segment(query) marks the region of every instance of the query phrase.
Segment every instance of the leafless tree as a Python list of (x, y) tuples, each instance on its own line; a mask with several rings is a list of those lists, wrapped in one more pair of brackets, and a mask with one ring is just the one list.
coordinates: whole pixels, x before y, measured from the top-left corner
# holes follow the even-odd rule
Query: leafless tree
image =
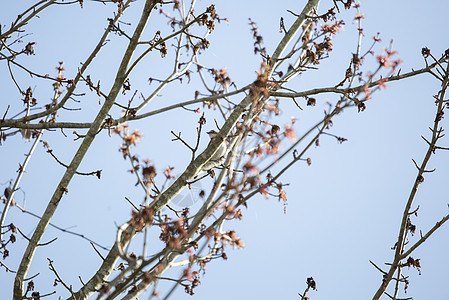
[[(201, 270), (216, 258), (226, 258), (226, 248), (231, 247), (242, 248), (245, 244), (235, 231), (224, 229), (226, 222), (242, 218), (242, 210), (253, 197), (277, 198), (282, 204), (287, 202), (286, 184), (282, 182), (282, 175), (297, 164), (311, 165), (307, 152), (319, 145), (321, 136), (329, 136), (342, 143), (347, 140), (330, 132), (335, 116), (350, 108), (363, 112), (372, 95), (388, 83), (427, 73), (442, 84), (435, 98), (436, 110), (430, 137), (423, 137), (429, 148), (422, 162), (415, 162), (417, 175), (403, 213), (394, 255), (386, 270), (372, 262), (380, 272), (379, 287), (373, 299), (386, 295), (397, 300), (399, 289), (409, 283), (403, 272), (404, 267), (420, 268), (420, 261), (410, 255), (449, 219), (448, 213), (414, 243), (409, 243), (409, 235), (416, 233), (410, 217), (418, 211), (413, 205), (417, 189), (422, 182), (431, 156), (439, 150), (449, 150), (438, 143), (444, 136), (441, 123), (448, 104), (447, 95), (449, 50), (436, 58), (427, 47), (422, 49), (425, 66), (403, 74), (393, 45), (383, 51), (378, 51), (379, 37), (375, 36), (362, 48), (364, 37), (360, 7), (351, 0), (326, 1), (318, 11), (319, 0), (309, 0), (301, 11), (288, 11), (295, 20), (288, 26), (281, 17), (279, 26), (282, 36), (273, 52), (268, 52), (255, 21), (249, 20), (249, 29), (253, 36), (254, 53), (260, 57), (260, 68), (255, 76), (248, 74), (247, 85), (238, 87), (224, 68), (216, 69), (200, 63), (201, 54), (208, 50), (215, 27), (228, 20), (221, 17), (212, 3), (203, 10), (195, 10), (196, 1), (121, 0), (97, 1), (117, 8), (105, 25), (104, 32), (90, 53), (80, 66), (73, 78), (64, 78), (64, 62), (58, 62), (56, 76), (41, 73), (24, 63), (26, 57), (35, 54), (36, 42), (30, 40), (23, 48), (21, 43), (33, 28), (33, 18), (45, 17), (50, 7), (84, 5), (83, 1), (42, 0), (21, 13), (11, 25), (2, 24), (0, 39), (0, 61), (10, 78), (25, 106), (21, 108), (16, 99), (10, 99), (0, 122), (0, 134), (2, 145), (13, 141), (17, 133), (30, 142), (30, 148), (16, 175), (4, 191), (0, 238), (3, 260), (1, 266), (14, 277), (14, 299), (39, 299), (53, 294), (40, 294), (35, 287), (29, 271), (35, 253), (49, 225), (68, 232), (51, 223), (58, 207), (64, 200), (74, 176), (91, 176), (102, 179), (102, 170), (81, 171), (79, 167), (97, 137), (107, 135), (121, 137), (120, 153), (129, 163), (144, 200), (140, 203), (128, 198), (132, 215), (126, 222), (117, 226), (114, 245), (108, 248), (105, 256), (100, 254), (98, 242), (78, 233), (69, 232), (90, 241), (103, 262), (87, 281), (81, 281), (80, 289), (75, 289), (60, 276), (53, 261), (49, 258), (49, 266), (55, 277), (55, 283), (67, 288), (69, 299), (85, 299), (91, 297), (102, 299), (133, 299), (152, 287), (151, 296), (158, 297), (162, 292), (166, 300), (179, 285), (192, 296), (201, 279)], [(14, 207), (33, 215), (16, 201), (21, 181), (39, 142), (64, 171), (57, 185), (42, 214), (35, 214), (40, 220), (29, 238), (22, 231), (27, 243), (19, 266), (10, 266), (7, 259), (20, 229), (22, 220), (7, 220), (8, 210)], [(196, 116), (197, 124), (186, 124), (182, 132), (171, 131), (174, 142), (181, 143), (192, 158), (182, 172), (176, 177), (169, 156), (165, 162), (166, 169), (159, 175), (154, 162), (137, 154), (142, 133), (131, 128), (141, 120), (148, 120), (161, 113), (168, 114), (179, 109)], [(319, 67), (320, 61), (328, 57), (333, 48), (332, 39), (345, 23), (337, 18), (342, 9), (353, 10), (358, 28), (358, 42), (352, 58), (334, 86), (299, 91), (290, 82), (300, 74)], [(283, 127), (275, 123), (283, 101), (292, 101), (299, 111), (316, 104), (318, 95), (326, 93), (333, 99), (312, 127), (298, 137), (294, 130), (294, 120)], [(107, 76), (91, 66), (113, 41), (127, 44), (115, 61), (120, 62), (109, 88)], [(43, 136), (66, 136), (65, 130), (73, 130), (74, 140), (80, 143), (70, 162), (64, 162)], [(179, 87), (196, 80), (203, 85), (202, 91), (181, 92), (176, 103), (156, 109), (148, 108), (168, 86)], [(200, 208), (176, 210), (170, 204), (184, 189), (191, 189), (199, 182), (214, 182), (197, 193), (202, 202)], [(40, 84), (52, 82), (53, 92), (50, 102), (42, 105), (35, 96), (34, 88), (24, 86), (22, 77), (15, 75), (18, 70), (31, 76)], [(169, 74), (160, 80), (151, 67), (145, 75), (150, 84), (151, 92), (145, 96), (146, 87), (134, 88), (142, 82), (139, 67), (155, 59), (165, 61)], [(99, 99), (99, 108), (88, 123), (76, 116), (86, 110), (70, 109), (71, 105), (83, 105), (79, 99)], [(136, 9), (138, 3), (143, 4), (139, 19), (129, 24), (121, 20), (131, 8)], [(152, 18), (167, 20), (163, 28), (145, 28)], [(311, 276), (301, 297), (306, 300), (309, 289), (316, 289), (316, 282)], [(160, 281), (173, 282), (173, 288), (158, 291), (157, 285)], [(209, 141), (204, 130), (206, 124), (216, 128)], [(193, 141), (185, 137), (195, 126), (197, 135)], [(169, 269), (181, 269), (182, 276), (176, 277)], [(365, 68), (365, 61), (374, 61), (374, 69)], [(136, 239), (143, 242), (130, 246), (130, 242)], [(205, 149), (201, 147), (206, 137), (208, 143)], [(157, 140), (157, 133), (147, 135)]]

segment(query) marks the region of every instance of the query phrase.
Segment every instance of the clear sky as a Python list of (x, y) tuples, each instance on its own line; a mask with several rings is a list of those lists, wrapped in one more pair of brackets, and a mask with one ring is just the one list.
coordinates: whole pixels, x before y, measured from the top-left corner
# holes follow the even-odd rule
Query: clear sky
[[(242, 221), (230, 221), (224, 228), (236, 230), (245, 242), (245, 249), (227, 251), (228, 261), (216, 260), (208, 264), (195, 295), (195, 299), (299, 299), (298, 294), (304, 291), (307, 277), (313, 276), (319, 289), (308, 295), (313, 299), (370, 299), (381, 283), (382, 275), (371, 266), (369, 260), (386, 269), (385, 263), (392, 259), (403, 209), (416, 175), (412, 159), (420, 163), (427, 149), (421, 135), (429, 137), (435, 114), (434, 95), (439, 91), (439, 84), (430, 74), (388, 84), (386, 89), (376, 93), (363, 113), (351, 108), (335, 119), (330, 133), (347, 138), (347, 142), (339, 144), (331, 137), (321, 137), (319, 147), (313, 147), (306, 156), (312, 158), (312, 165), (296, 165), (285, 174), (281, 181), (290, 184), (286, 189), (288, 200), (287, 213), (277, 199), (266, 199), (261, 195), (252, 199)], [(80, 167), (81, 172), (103, 169), (101, 181), (91, 177), (74, 177), (51, 223), (81, 233), (109, 248), (115, 239), (116, 226), (129, 219), (131, 209), (124, 196), (139, 204), (143, 196), (135, 184), (136, 179), (126, 171), (131, 168), (119, 152), (120, 138), (104, 133), (98, 136)], [(211, 46), (200, 59), (201, 63), (217, 69), (224, 67), (239, 88), (254, 81), (261, 60), (254, 53), (248, 17), (256, 22), (269, 54), (283, 36), (279, 31), (279, 19), (283, 17), (287, 27), (294, 19), (287, 9), (300, 13), (305, 1), (230, 1), (215, 2), (218, 15), (228, 18), (229, 24), (222, 22), (210, 36)], [(362, 1), (365, 52), (371, 44), (371, 37), (379, 32), (382, 42), (373, 50), (378, 54), (394, 39), (393, 48), (403, 62), (402, 72), (425, 67), (420, 48), (427, 46), (437, 58), (449, 46), (446, 25), (449, 1)], [(24, 44), (34, 40), (36, 55), (21, 57), (21, 62), (42, 73), (55, 74), (58, 61), (64, 61), (66, 78), (72, 78), (97, 41), (116, 7), (85, 1), (83, 10), (78, 4), (52, 7), (28, 25)], [(41, 274), (33, 280), (41, 295), (57, 289), (57, 295), (68, 296), (61, 286), (53, 288), (54, 275), (48, 270), (47, 258), (52, 259), (60, 275), (77, 290), (80, 286), (78, 276), (88, 279), (101, 262), (86, 240), (49, 228), (42, 242), (58, 237), (52, 245), (38, 250), (28, 275)], [(136, 150), (140, 157), (151, 159), (160, 174), (167, 165), (175, 167), (175, 174), (180, 173), (189, 161), (190, 154), (181, 143), (172, 142), (170, 131), (181, 131), (186, 139), (194, 140), (198, 115), (179, 110), (128, 124), (132, 130), (139, 129), (144, 135)], [(404, 270), (411, 283), (405, 296), (417, 299), (449, 299), (448, 268), (449, 226), (445, 225), (412, 256), (421, 259), (422, 275), (416, 269)], [(339, 16), (347, 25), (333, 40), (334, 50), (319, 66), (319, 70), (306, 72), (288, 86), (298, 91), (334, 85), (340, 81), (356, 48), (357, 34), (353, 10)], [(420, 229), (424, 233), (448, 212), (449, 153), (437, 152), (428, 167), (437, 171), (427, 175), (419, 190), (415, 205), (420, 205), (418, 217), (412, 219), (419, 229), (411, 241), (417, 241)], [(64, 170), (39, 145), (16, 195), (17, 201), (36, 214), (43, 212)], [(295, 128), (298, 135), (305, 132), (320, 118), (328, 100), (335, 104), (338, 95), (317, 96), (317, 106), (300, 111), (289, 99), (282, 99), (281, 114), (277, 121), (281, 126), (294, 117), (298, 118)], [(0, 146), (0, 183), (4, 184), (14, 177), (30, 146), (17, 133)], [(111, 36), (105, 51), (87, 72), (100, 79), (104, 88), (110, 87), (119, 62), (118, 54), (125, 45), (119, 37)], [(172, 69), (172, 61), (154, 52), (137, 70), (131, 86), (148, 95), (156, 85), (148, 85), (148, 77), (162, 78)], [(42, 135), (60, 159), (68, 164), (79, 144), (68, 129), (65, 137), (57, 130)], [(193, 99), (195, 90), (201, 87), (197, 79), (192, 85), (182, 84), (166, 89), (147, 110), (163, 107), (175, 102)], [(9, 76), (6, 63), (0, 63), (0, 115), (10, 103), (17, 113), (21, 108), (21, 99)], [(59, 120), (89, 122), (99, 109), (99, 98), (90, 93), (80, 104), (70, 102), (71, 108), (83, 107), (83, 111), (60, 111)], [(17, 78), (24, 87), (31, 86), (40, 105), (48, 103), (52, 94), (51, 82), (39, 80), (17, 70)], [(2, 32), (32, 1), (7, 1), (0, 11)], [(37, 220), (12, 208), (5, 223), (13, 222), (30, 237)], [(27, 241), (19, 235), (17, 244), (10, 247), (11, 255), (5, 262), (15, 270)], [(10, 298), (14, 276), (0, 270), (0, 298)], [(169, 32), (165, 20), (155, 13), (148, 26), (148, 39), (158, 30)], [(143, 1), (138, 1), (122, 20), (135, 24)], [(180, 287), (173, 299), (191, 299)], [(321, 1), (320, 10), (323, 14), (332, 5), (332, 1)], [(197, 13), (211, 3), (204, 0), (198, 2)], [(212, 121), (206, 124), (206, 130), (215, 128)], [(446, 137), (441, 143), (448, 148), (449, 142)], [(115, 116), (119, 116), (120, 109), (113, 109)], [(120, 98), (124, 104), (129, 94)], [(364, 71), (370, 71), (368, 60)], [(210, 120), (217, 115), (209, 113)]]

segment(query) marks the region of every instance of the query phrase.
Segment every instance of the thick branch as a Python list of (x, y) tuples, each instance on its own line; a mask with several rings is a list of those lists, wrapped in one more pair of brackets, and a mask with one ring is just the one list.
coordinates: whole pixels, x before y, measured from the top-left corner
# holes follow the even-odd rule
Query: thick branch
[(293, 93), (294, 92), (284, 92), (274, 91), (270, 93), (271, 96), (292, 98), (293, 97), (302, 97), (306, 96), (319, 94), (324, 93), (332, 93), (347, 94), (362, 90), (366, 87), (370, 88), (378, 85), (383, 82), (384, 83), (387, 78), (387, 82), (399, 80), (415, 76), (420, 74), (429, 72), (439, 64), (436, 62), (426, 67), (421, 69), (398, 75), (392, 76), (372, 82), (367, 86), (365, 84), (350, 88), (340, 88), (332, 87), (322, 88), (318, 88), (306, 91)]
[(316, 7), (321, 0), (309, 0), (305, 6), (301, 13), (285, 35), (278, 45), (271, 58), (272, 60), (272, 72), (276, 69), (279, 63), (279, 60), (291, 41), (293, 40), (297, 33), (307, 19), (308, 14), (312, 11), (312, 9)]
[[(385, 276), (382, 284), (374, 295), (373, 300), (376, 300), (380, 298), (386, 290), (393, 277), (396, 270), (400, 264), (400, 262), (403, 258), (404, 244), (407, 232), (407, 222), (409, 217), (409, 213), (417, 192), (419, 186), (422, 181), (421, 180), (431, 156), (434, 152), (435, 147), (440, 135), (439, 125), (441, 120), (438, 116), (440, 115), (444, 107), (444, 99), (446, 90), (449, 84), (449, 63), (445, 72), (445, 77), (439, 96), (437, 110), (432, 133), (432, 138), (427, 150), (427, 152), (420, 167), (416, 178), (404, 210), (400, 228), (393, 262), (386, 276)], [(413, 250), (420, 245), (418, 244)]]
[[(140, 115), (134, 116), (125, 116), (121, 118), (117, 119), (112, 122), (110, 126), (115, 126), (123, 123), (129, 121), (137, 120), (165, 112), (174, 109), (197, 103), (201, 103), (207, 101), (212, 101), (223, 98), (239, 94), (248, 89), (249, 85), (239, 89), (225, 94), (221, 94), (213, 95), (193, 100), (183, 102), (158, 109)], [(36, 129), (64, 128), (90, 128), (92, 125), (92, 123), (83, 123), (65, 122), (47, 123), (47, 122), (35, 124), (30, 124), (22, 121), (24, 118), (17, 120), (0, 120), (0, 128), (7, 127), (13, 128)]]
[(152, 0), (147, 0), (144, 7), (141, 17), (127, 48), (124, 54), (113, 85), (108, 95), (108, 98), (103, 105), (96, 117), (74, 157), (63, 176), (56, 189), (40, 221), (35, 230), (21, 261), (14, 283), (14, 299), (18, 300), (23, 298), (23, 288), (24, 280), (29, 268), (38, 244), (42, 237), (64, 193), (67, 192), (67, 188), (72, 178), (94, 139), (103, 122), (114, 103), (116, 98), (120, 91), (126, 77), (124, 76), (142, 33), (146, 25), (152, 10), (155, 5)]

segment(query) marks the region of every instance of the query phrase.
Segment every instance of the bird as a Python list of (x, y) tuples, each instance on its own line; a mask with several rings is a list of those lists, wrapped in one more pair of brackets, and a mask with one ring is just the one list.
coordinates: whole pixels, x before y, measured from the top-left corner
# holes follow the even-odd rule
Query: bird
[[(20, 129), (20, 132), (22, 136), (27, 142), (30, 141), (31, 141), (31, 134), (32, 134), (30, 129)], [(25, 123), (28, 124), (28, 123), (29, 122)]]
[[(4, 200), (2, 196), (2, 198), (4, 203), (5, 203), (5, 205), (8, 200), (10, 196), (12, 191), (10, 187), (6, 187), (8, 188), (5, 188), (4, 193), (4, 198), (5, 196)], [(16, 204), (14, 197), (12, 197), (10, 204), (10, 206), (15, 206)]]
[[(218, 148), (212, 157), (202, 166), (201, 171), (203, 172), (207, 172), (213, 169), (214, 168), (221, 166), (224, 162), (227, 151), (227, 146), (225, 141), (223, 141)], [(217, 136), (218, 132), (214, 130), (210, 130), (212, 131), (207, 132), (211, 141), (212, 141), (213, 138)]]

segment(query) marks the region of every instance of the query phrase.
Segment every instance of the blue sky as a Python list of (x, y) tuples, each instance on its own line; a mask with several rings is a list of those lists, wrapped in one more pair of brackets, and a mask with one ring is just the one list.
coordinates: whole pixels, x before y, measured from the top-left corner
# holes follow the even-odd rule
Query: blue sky
[[(421, 162), (427, 147), (420, 135), (429, 136), (435, 113), (432, 96), (438, 92), (439, 84), (429, 75), (422, 76), (388, 84), (388, 88), (375, 94), (364, 112), (349, 109), (335, 118), (331, 133), (348, 138), (347, 142), (339, 145), (332, 137), (321, 137), (319, 147), (313, 147), (306, 156), (312, 158), (312, 165), (296, 165), (285, 174), (282, 181), (291, 184), (286, 189), (288, 199), (287, 214), (277, 199), (266, 199), (262, 196), (252, 198), (242, 220), (229, 222), (224, 228), (236, 230), (246, 244), (243, 250), (227, 250), (228, 260), (210, 262), (195, 295), (196, 299), (228, 299), (269, 298), (296, 299), (306, 286), (306, 277), (314, 276), (319, 290), (310, 293), (311, 298), (316, 300), (333, 298), (362, 299), (371, 298), (381, 282), (382, 275), (370, 265), (369, 259), (382, 266), (392, 258), (403, 209), (416, 175), (412, 159)], [(81, 171), (103, 170), (102, 179), (75, 176), (52, 222), (85, 235), (108, 247), (114, 242), (116, 226), (129, 219), (131, 209), (124, 196), (138, 203), (142, 198), (142, 192), (135, 186), (135, 178), (126, 171), (131, 168), (118, 151), (121, 139), (103, 133), (97, 138), (80, 167)], [(201, 63), (216, 68), (226, 68), (232, 80), (240, 87), (253, 82), (261, 60), (254, 55), (248, 17), (256, 22), (268, 52), (272, 53), (282, 35), (279, 31), (279, 20), (282, 16), (288, 26), (294, 19), (286, 10), (300, 12), (305, 1), (233, 1), (232, 1), (215, 2), (219, 16), (228, 18), (230, 24), (220, 23), (210, 38), (211, 46), (200, 59)], [(365, 37), (363, 50), (371, 45), (371, 37), (379, 32), (382, 42), (374, 50), (379, 53), (394, 39), (393, 47), (402, 61), (402, 73), (425, 66), (420, 52), (425, 45), (437, 57), (449, 47), (443, 23), (449, 10), (449, 2), (435, 0), (431, 5), (418, 1), (379, 1), (361, 2)], [(21, 62), (43, 73), (54, 74), (58, 61), (65, 61), (65, 77), (71, 78), (93, 47), (115, 8), (97, 3), (86, 2), (83, 9), (76, 5), (52, 7), (26, 27), (33, 34), (24, 38), (25, 42), (36, 41), (36, 55), (21, 58)], [(52, 291), (53, 275), (48, 269), (47, 257), (51, 258), (63, 278), (77, 289), (79, 275), (86, 281), (101, 262), (87, 241), (49, 228), (43, 242), (59, 237), (51, 246), (39, 249), (28, 275), (40, 274), (34, 281), (41, 294)], [(181, 144), (172, 142), (170, 131), (182, 131), (184, 138), (194, 140), (197, 115), (178, 110), (129, 124), (131, 129), (139, 129), (144, 136), (136, 151), (142, 158), (152, 159), (159, 173), (169, 164), (181, 173), (191, 155)], [(447, 251), (449, 246), (449, 229), (445, 225), (412, 256), (421, 259), (422, 275), (414, 269), (404, 270), (410, 281), (407, 295), (419, 299), (445, 299), (449, 296)], [(319, 66), (321, 70), (306, 72), (288, 86), (299, 91), (335, 85), (342, 79), (356, 45), (357, 31), (353, 23), (354, 11), (341, 14), (347, 25), (333, 40), (335, 50)], [(412, 220), (424, 233), (447, 212), (448, 197), (445, 189), (449, 175), (449, 155), (438, 151), (428, 166), (438, 170), (426, 176), (416, 199), (416, 205), (420, 205), (419, 217)], [(25, 194), (27, 209), (38, 214), (43, 212), (64, 170), (39, 146), (20, 186), (25, 193), (18, 192), (16, 198), (21, 204)], [(293, 116), (299, 119), (294, 128), (298, 135), (308, 130), (322, 115), (326, 100), (335, 102), (338, 96), (324, 95), (317, 97), (317, 106), (300, 111), (290, 100), (282, 99), (281, 114), (277, 121), (283, 125)], [(106, 90), (110, 85), (119, 63), (117, 55), (126, 45), (118, 36), (111, 36), (111, 41), (89, 70)], [(0, 146), (2, 168), (0, 183), (9, 182), (31, 145), (16, 135)], [(172, 68), (172, 62), (154, 52), (137, 70), (131, 84), (147, 95), (155, 85), (148, 85), (148, 76), (163, 78)], [(64, 138), (59, 131), (46, 132), (43, 137), (62, 161), (69, 162), (79, 144), (68, 129)], [(181, 100), (189, 100), (200, 87), (197, 80), (193, 85), (182, 84), (165, 90), (146, 110), (162, 107)], [(82, 107), (82, 112), (60, 111), (60, 120), (89, 121), (99, 108), (97, 96), (90, 94), (79, 104), (71, 103), (73, 108)], [(1, 64), (0, 78), (2, 95), (0, 110), (3, 114), (8, 104), (22, 102), (8, 75), (6, 64)], [(17, 76), (24, 87), (31, 86), (40, 104), (47, 103), (51, 96), (51, 82), (42, 81), (17, 71)], [(37, 220), (12, 208), (5, 223), (13, 222), (30, 236)], [(0, 24), (9, 24), (30, 2), (9, 2), (0, 13)], [(17, 245), (13, 245), (7, 263), (13, 269), (20, 260), (25, 240), (19, 236)], [(148, 26), (147, 38), (166, 24), (165, 20), (155, 13)], [(3, 272), (0, 288), (7, 297), (11, 294), (13, 277)], [(134, 23), (143, 2), (139, 0), (122, 20)], [(173, 299), (190, 299), (180, 288)], [(326, 12), (332, 1), (321, 1), (320, 10)], [(209, 5), (209, 1), (199, 1), (196, 12)], [(61, 287), (57, 287), (58, 295), (68, 295)], [(208, 122), (205, 129), (213, 129), (213, 122)], [(216, 115), (208, 112), (210, 120)], [(120, 109), (112, 112), (119, 116)]]

